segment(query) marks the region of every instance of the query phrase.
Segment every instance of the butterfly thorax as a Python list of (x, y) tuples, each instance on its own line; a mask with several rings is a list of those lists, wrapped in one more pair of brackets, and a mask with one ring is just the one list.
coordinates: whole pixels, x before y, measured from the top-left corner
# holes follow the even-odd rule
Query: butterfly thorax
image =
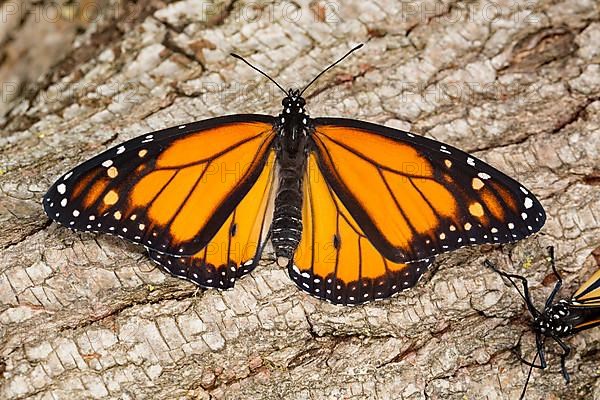
[(302, 188), (303, 176), (305, 171), (308, 151), (308, 138), (312, 129), (310, 119), (304, 108), (305, 101), (297, 91), (290, 89), (288, 96), (282, 100), (283, 110), (276, 120), (275, 127), (277, 135), (275, 144), (279, 181), (279, 185), (275, 201), (274, 217), (271, 232), (271, 238), (278, 261), (281, 266), (286, 266), (292, 259), (300, 241), (302, 233), (302, 209), (303, 195)]
[(560, 301), (544, 310), (544, 313), (535, 318), (533, 324), (534, 331), (546, 336), (553, 336), (560, 337), (567, 336), (573, 333), (573, 317), (568, 306), (568, 302), (564, 300), (560, 300)]

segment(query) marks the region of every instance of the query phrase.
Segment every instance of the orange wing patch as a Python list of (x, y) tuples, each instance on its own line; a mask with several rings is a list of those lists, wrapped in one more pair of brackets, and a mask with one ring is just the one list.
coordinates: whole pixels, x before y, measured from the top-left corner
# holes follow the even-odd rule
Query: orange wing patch
[(249, 141), (252, 141), (254, 135), (259, 134), (265, 130), (264, 124), (258, 123), (236, 123), (236, 124), (220, 126), (212, 129), (184, 137), (176, 140), (159, 156), (156, 164), (157, 168), (181, 168), (190, 164), (198, 164), (199, 162), (212, 160), (219, 155), (230, 152), (232, 144), (236, 146), (242, 146)]
[[(423, 259), (470, 244), (510, 242), (524, 237), (540, 229), (546, 218), (541, 206), (533, 196), (515, 181), (481, 161), (461, 151), (426, 138), (384, 127), (350, 120), (319, 119), (312, 137), (317, 161), (325, 179), (338, 198), (376, 249), (389, 260), (404, 262)], [(365, 126), (360, 128), (349, 125)]]
[[(92, 206), (96, 201), (105, 191), (105, 189), (109, 183), (109, 180), (105, 178), (101, 178), (89, 185), (85, 183), (79, 184), (73, 194), (74, 197), (77, 198), (79, 193), (81, 193), (84, 191), (84, 187), (88, 187), (87, 193), (84, 192), (85, 194), (83, 201), (83, 208), (88, 208)], [(87, 179), (81, 182), (90, 182), (91, 179)], [(92, 172), (88, 175), (95, 176), (96, 174)]]
[(314, 156), (310, 154), (308, 164), (308, 172), (304, 179), (303, 227), (302, 238), (294, 258), (294, 265), (288, 266), (289, 274), (300, 288), (316, 296), (338, 304), (355, 304), (388, 297), (394, 293), (414, 286), (419, 278), (427, 269), (432, 261), (426, 260), (409, 264), (396, 263), (386, 259), (376, 250), (352, 216), (332, 190), (328, 186), (316, 163)]
[(190, 280), (203, 287), (226, 289), (233, 287), (236, 279), (250, 272), (257, 264), (268, 236), (269, 228), (272, 220), (276, 178), (274, 164), (275, 154), (271, 153), (266, 167), (252, 188), (235, 209), (216, 234), (205, 247), (192, 256), (186, 257), (180, 257), (161, 253), (154, 250), (149, 250), (150, 257), (163, 268), (175, 276)]

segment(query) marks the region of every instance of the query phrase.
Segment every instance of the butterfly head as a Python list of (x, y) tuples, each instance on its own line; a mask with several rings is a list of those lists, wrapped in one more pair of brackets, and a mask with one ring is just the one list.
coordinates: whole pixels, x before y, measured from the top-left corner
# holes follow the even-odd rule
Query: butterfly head
[(305, 109), (306, 102), (304, 98), (300, 96), (300, 91), (296, 89), (290, 89), (287, 91), (287, 95), (282, 101), (283, 111), (282, 113), (284, 116), (289, 115), (299, 115), (307, 116)]

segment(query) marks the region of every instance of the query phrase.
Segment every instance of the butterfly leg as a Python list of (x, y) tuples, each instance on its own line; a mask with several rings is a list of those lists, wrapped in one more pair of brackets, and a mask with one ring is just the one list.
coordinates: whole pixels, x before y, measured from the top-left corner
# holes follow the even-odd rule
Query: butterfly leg
[(528, 366), (539, 369), (545, 369), (547, 366), (547, 364), (544, 359), (544, 363), (540, 362), (540, 364), (536, 364), (525, 359), (517, 352), (513, 349), (513, 354), (518, 358), (520, 362)]
[(540, 358), (540, 365), (541, 369), (545, 369), (547, 365), (545, 358), (544, 344), (544, 340), (543, 340), (541, 335), (539, 334), (540, 333), (536, 334), (536, 346), (537, 352)]
[(547, 249), (549, 253), (550, 260), (553, 272), (557, 279), (557, 281), (551, 293), (547, 299), (545, 304), (545, 308), (549, 308), (553, 304), (555, 296), (558, 292), (562, 285), (562, 279), (557, 270), (555, 264), (554, 247), (550, 245)]
[[(537, 349), (536, 359), (539, 355), (540, 359), (540, 364), (535, 364), (535, 357), (533, 362), (530, 362), (524, 359), (519, 352), (517, 352), (513, 347), (512, 351), (519, 360), (522, 363), (533, 368), (544, 369), (548, 366), (545, 359), (545, 354), (543, 344), (544, 344), (540, 335), (536, 335), (536, 351)], [(520, 339), (518, 345), (520, 349)]]
[(570, 381), (570, 377), (567, 371), (566, 366), (566, 358), (570, 355), (571, 349), (570, 347), (559, 338), (554, 336), (552, 336), (553, 338), (559, 345), (563, 350), (563, 354), (561, 356), (561, 370), (564, 378), (567, 383), (571, 382)]
[(521, 276), (522, 275), (510, 274), (505, 272), (499, 269), (492, 263), (488, 260), (485, 260), (484, 265), (486, 266), (507, 279), (512, 282), (512, 279), (517, 279), (522, 282), (525, 294), (529, 297), (529, 292), (528, 283), (525, 277)]
[(523, 357), (517, 350), (513, 348), (511, 351), (520, 362), (528, 366), (534, 367), (540, 369), (544, 369), (544, 368), (541, 364), (539, 365), (534, 364), (524, 358)]
[[(528, 286), (528, 282), (526, 278), (520, 275), (512, 274), (507, 273), (498, 269), (495, 265), (488, 260), (485, 260), (484, 265), (504, 277), (508, 279), (511, 284), (515, 287), (524, 300), (530, 313), (535, 316), (540, 314), (535, 307), (532, 302)], [(523, 289), (523, 293), (520, 292), (514, 280), (512, 279), (517, 279), (522, 283)]]

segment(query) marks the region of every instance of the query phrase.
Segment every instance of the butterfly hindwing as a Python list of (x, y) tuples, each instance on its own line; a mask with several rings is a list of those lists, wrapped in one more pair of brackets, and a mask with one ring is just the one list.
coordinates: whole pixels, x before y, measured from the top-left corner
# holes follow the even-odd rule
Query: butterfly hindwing
[(46, 213), (56, 221), (75, 230), (112, 233), (163, 253), (193, 255), (203, 248), (218, 231), (261, 174), (266, 164), (273, 137), (273, 117), (258, 115), (236, 115), (217, 118), (155, 132), (129, 141), (106, 151), (77, 167), (63, 176), (50, 188), (43, 201)]
[(394, 293), (414, 286), (422, 274), (426, 271), (432, 260), (422, 260), (410, 264), (394, 263), (384, 258), (373, 246), (348, 211), (328, 185), (317, 165), (314, 155), (310, 154), (308, 161), (308, 168), (304, 178), (303, 229), (302, 237), (294, 258), (294, 263), (288, 266), (289, 275), (301, 289), (317, 297), (326, 299), (337, 304), (356, 304), (388, 297)]
[(149, 249), (149, 256), (164, 269), (175, 276), (189, 280), (203, 287), (226, 289), (233, 287), (236, 279), (252, 271), (257, 264), (265, 244), (268, 239), (269, 229), (272, 219), (276, 180), (274, 162), (274, 153), (272, 152), (262, 173), (252, 188), (244, 197), (216, 234), (205, 247), (192, 256), (177, 256), (165, 254)]
[(404, 262), (423, 259), (470, 244), (503, 243), (519, 240), (539, 230), (546, 220), (542, 206), (531, 193), (517, 182), (480, 160), (448, 145), (403, 131), (354, 120), (335, 118), (315, 119), (315, 131), (312, 136), (314, 152), (325, 179), (378, 251), (389, 260)]

